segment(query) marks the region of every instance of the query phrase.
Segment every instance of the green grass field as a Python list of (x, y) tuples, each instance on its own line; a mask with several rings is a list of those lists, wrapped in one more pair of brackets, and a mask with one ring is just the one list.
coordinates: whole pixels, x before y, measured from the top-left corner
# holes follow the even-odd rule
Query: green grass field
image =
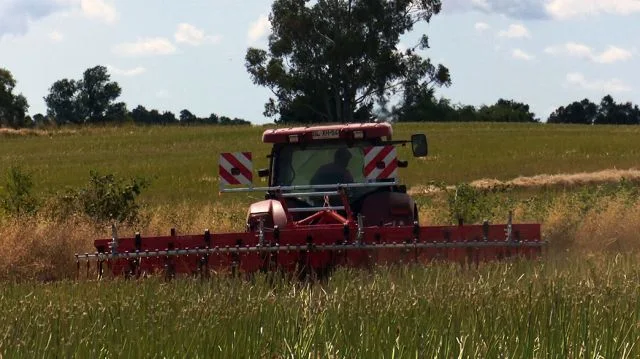
[[(90, 170), (113, 173), (122, 176), (143, 176), (152, 180), (152, 186), (144, 193), (144, 200), (156, 204), (171, 205), (177, 203), (204, 204), (222, 201), (245, 200), (245, 195), (218, 195), (217, 169), (218, 153), (233, 151), (250, 151), (254, 153), (254, 168), (266, 167), (269, 146), (261, 143), (261, 135), (265, 128), (255, 127), (147, 127), (79, 129), (74, 133), (66, 132), (41, 136), (0, 136), (0, 171), (12, 164), (19, 164), (34, 174), (37, 190), (43, 193), (62, 189), (66, 186), (78, 186), (87, 182)], [(561, 125), (495, 124), (399, 124), (394, 126), (394, 139), (408, 139), (412, 133), (421, 132), (427, 135), (430, 145), (430, 155), (425, 159), (412, 158), (408, 147), (401, 148), (399, 156), (410, 161), (409, 168), (401, 169), (400, 177), (409, 187), (431, 181), (443, 182), (450, 184), (484, 178), (508, 179), (519, 176), (590, 171), (612, 168), (630, 168), (640, 165), (640, 128), (620, 126), (596, 127)]]
[[(44, 215), (16, 220), (0, 215), (0, 358), (69, 357), (87, 358), (135, 357), (366, 358), (515, 358), (634, 358), (640, 356), (640, 269), (637, 260), (640, 249), (640, 186), (633, 182), (567, 188), (557, 187), (485, 192), (480, 207), (493, 222), (504, 222), (507, 210), (514, 209), (517, 221), (539, 221), (551, 245), (547, 256), (539, 261), (483, 264), (478, 268), (463, 268), (456, 264), (436, 263), (427, 267), (379, 268), (372, 272), (340, 270), (325, 283), (306, 284), (293, 281), (268, 282), (261, 275), (251, 279), (215, 278), (205, 281), (184, 279), (166, 283), (153, 278), (140, 281), (74, 280), (73, 252), (90, 250), (93, 238), (108, 236), (108, 228), (95, 228), (85, 220), (52, 221)], [(242, 228), (247, 204), (262, 195), (218, 194), (217, 153), (240, 150), (254, 152), (255, 168), (264, 167), (269, 147), (260, 143), (262, 127), (128, 127), (67, 130), (29, 135), (0, 134), (0, 172), (17, 163), (32, 174), (39, 198), (67, 188), (87, 184), (90, 169), (122, 176), (145, 176), (153, 181), (140, 199), (148, 205), (142, 233), (165, 234), (174, 225), (180, 234), (212, 227), (223, 231)], [(396, 124), (394, 138), (408, 138), (413, 132), (424, 132), (430, 140), (430, 156), (426, 159), (411, 159), (408, 147), (399, 152), (411, 164), (401, 171), (401, 180), (412, 188), (433, 181), (455, 184), (484, 178), (509, 179), (520, 176), (637, 168), (640, 164), (640, 127), (602, 127), (472, 123), (468, 124)], [(424, 224), (451, 221), (444, 196), (417, 194)]]

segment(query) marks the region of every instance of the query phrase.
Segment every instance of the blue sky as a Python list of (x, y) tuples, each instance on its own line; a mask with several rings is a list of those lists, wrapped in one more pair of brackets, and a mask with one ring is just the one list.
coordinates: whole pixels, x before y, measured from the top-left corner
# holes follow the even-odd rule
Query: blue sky
[[(244, 56), (248, 46), (266, 47), (266, 37), (271, 29), (267, 19), (272, 1), (256, 0), (185, 0), (181, 1), (141, 0), (0, 0), (0, 66), (10, 70), (18, 82), (16, 91), (24, 94), (29, 102), (31, 115), (46, 112), (44, 100), (52, 83), (63, 78), (80, 78), (84, 70), (95, 65), (107, 65), (113, 78), (124, 89), (121, 98), (131, 109), (138, 105), (179, 113), (184, 107), (201, 117), (212, 113), (246, 119), (256, 124), (270, 122), (262, 113), (270, 91), (253, 84), (244, 66)], [(530, 103), (533, 112), (544, 120), (553, 109), (585, 97), (597, 102), (608, 93), (618, 101), (640, 102), (640, 38), (640, 0), (443, 0), (443, 11), (428, 24), (421, 24), (403, 38), (400, 47), (410, 46), (424, 33), (429, 35), (431, 48), (422, 54), (450, 68), (453, 82), (452, 87), (440, 89), (437, 94), (449, 98), (455, 103), (478, 105), (495, 103), (499, 97)]]

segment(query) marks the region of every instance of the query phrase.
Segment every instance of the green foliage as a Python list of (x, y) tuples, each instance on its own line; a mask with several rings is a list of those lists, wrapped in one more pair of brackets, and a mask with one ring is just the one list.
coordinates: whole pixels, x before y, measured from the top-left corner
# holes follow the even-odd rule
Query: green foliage
[(447, 191), (447, 200), (449, 208), (449, 215), (452, 222), (457, 223), (460, 219), (465, 223), (478, 223), (493, 216), (494, 210), (493, 202), (489, 192), (475, 188), (466, 183), (461, 183), (452, 190)]
[(479, 116), (486, 121), (503, 122), (529, 122), (533, 123), (540, 122), (530, 110), (529, 105), (511, 100), (499, 99), (496, 104), (489, 106), (482, 106), (478, 111)]
[(121, 94), (121, 89), (117, 82), (110, 82), (110, 77), (105, 66), (97, 66), (85, 70), (82, 80), (61, 79), (53, 83), (49, 90), (49, 94), (45, 98), (48, 115), (55, 118), (58, 123), (67, 123), (78, 124), (96, 122), (103, 122), (107, 120), (123, 121), (127, 112), (125, 103), (113, 103)]
[(83, 78), (79, 83), (80, 96), (79, 97), (85, 116), (85, 121), (102, 121), (107, 113), (126, 113), (126, 106), (122, 103), (113, 103), (120, 96), (122, 91), (118, 83), (110, 81), (110, 76), (105, 66), (96, 66), (86, 70), (83, 74)]
[(101, 175), (94, 171), (90, 171), (90, 184), (79, 192), (79, 200), (85, 214), (98, 223), (110, 222), (133, 224), (138, 220), (139, 210), (140, 205), (135, 200), (149, 184), (145, 179), (132, 178), (128, 183), (112, 174)]
[(118, 178), (113, 174), (101, 174), (95, 171), (90, 171), (89, 183), (79, 189), (69, 189), (58, 195), (50, 213), (52, 217), (62, 219), (77, 214), (82, 214), (88, 217), (98, 226), (114, 223), (118, 224), (135, 225), (140, 219), (140, 211), (141, 205), (137, 202), (137, 198), (149, 185), (149, 181), (143, 178), (131, 178), (127, 181)]
[(409, 96), (405, 95), (402, 103), (392, 111), (393, 118), (398, 122), (506, 122), (537, 123), (541, 121), (530, 110), (529, 105), (512, 100), (500, 99), (494, 104), (489, 106), (485, 105), (478, 108), (470, 105), (453, 105), (450, 100), (445, 98), (435, 99), (433, 91), (425, 91), (425, 92)]
[(20, 217), (27, 215), (32, 215), (36, 213), (38, 209), (38, 202), (32, 193), (33, 187), (33, 182), (32, 175), (23, 171), (19, 166), (13, 166), (8, 169), (6, 176), (6, 180), (3, 191), (0, 191), (0, 208), (10, 215)]
[(640, 107), (629, 102), (623, 103), (616, 103), (611, 95), (607, 95), (602, 98), (600, 104), (596, 104), (585, 98), (579, 102), (574, 102), (566, 106), (562, 106), (555, 110), (550, 116), (548, 122), (553, 123), (588, 124), (613, 124), (636, 125), (640, 125)]
[(601, 184), (592, 186), (586, 186), (572, 191), (569, 195), (571, 202), (575, 204), (575, 207), (582, 216), (590, 211), (599, 210), (598, 206), (601, 201), (606, 198), (611, 199), (615, 197), (622, 199), (629, 205), (635, 204), (640, 198), (640, 188), (637, 183), (624, 178), (618, 182)]
[(173, 125), (178, 124), (182, 126), (205, 125), (251, 125), (251, 122), (237, 118), (232, 119), (226, 116), (219, 116), (213, 112), (207, 117), (202, 118), (195, 115), (187, 109), (182, 109), (177, 119), (175, 114), (169, 111), (161, 113), (157, 109), (148, 110), (143, 106), (139, 105), (130, 112), (130, 115), (134, 122), (140, 124), (150, 124)]
[(14, 94), (13, 91), (16, 85), (16, 81), (10, 71), (0, 67), (0, 127), (9, 126), (7, 127), (18, 128), (28, 126), (30, 121), (26, 118), (26, 113), (29, 107), (27, 100), (22, 94)]
[(412, 93), (423, 91), (434, 86), (449, 85), (451, 81), (448, 69), (441, 65), (436, 66), (428, 59), (423, 59), (415, 50), (428, 48), (428, 38), (424, 34), (415, 46), (401, 53), (397, 48), (401, 37), (412, 30), (416, 23), (429, 22), (432, 16), (440, 12), (441, 2), (436, 0), (400, 0), (391, 2), (383, 0), (352, 0), (320, 1), (314, 4), (298, 0), (275, 0), (270, 16), (273, 32), (269, 39), (269, 50), (249, 48), (245, 57), (247, 70), (255, 84), (270, 88), (274, 95), (265, 105), (265, 116), (280, 116), (278, 122), (340, 122), (369, 121), (374, 102), (384, 102), (392, 96), (405, 91)]

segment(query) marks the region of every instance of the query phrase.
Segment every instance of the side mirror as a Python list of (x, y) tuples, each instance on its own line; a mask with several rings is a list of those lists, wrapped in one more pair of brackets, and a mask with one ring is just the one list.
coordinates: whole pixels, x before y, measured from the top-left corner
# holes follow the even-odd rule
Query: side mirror
[(262, 178), (263, 177), (268, 177), (270, 173), (270, 170), (265, 168), (266, 169), (259, 169), (258, 172), (258, 176)]
[(427, 140), (426, 135), (422, 134), (413, 134), (411, 137), (412, 149), (414, 157), (425, 157), (428, 153), (428, 144)]

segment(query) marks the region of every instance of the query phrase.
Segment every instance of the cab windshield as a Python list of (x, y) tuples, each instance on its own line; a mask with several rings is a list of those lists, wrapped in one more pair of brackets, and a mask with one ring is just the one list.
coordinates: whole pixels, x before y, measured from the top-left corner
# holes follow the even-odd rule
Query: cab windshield
[(341, 183), (359, 183), (366, 182), (363, 172), (364, 162), (364, 156), (363, 147), (368, 143), (361, 143), (350, 148), (341, 143), (331, 144), (308, 144), (304, 148), (298, 145), (289, 145), (282, 147), (278, 153), (274, 166), (275, 173), (274, 186), (300, 186)]
[[(350, 148), (343, 143), (324, 143), (308, 144), (303, 146), (296, 144), (285, 145), (278, 150), (274, 159), (274, 171), (273, 186), (304, 186), (328, 184), (364, 183), (371, 182), (365, 177), (364, 172), (365, 153), (363, 149), (375, 144), (364, 140), (354, 143)], [(357, 201), (370, 192), (377, 191), (377, 187), (358, 187), (347, 189), (347, 195), (350, 203)], [(296, 199), (313, 206), (318, 204), (324, 199), (316, 197), (300, 196)], [(319, 191), (311, 189), (296, 190), (293, 192), (302, 192)], [(332, 189), (319, 189), (329, 191)]]

